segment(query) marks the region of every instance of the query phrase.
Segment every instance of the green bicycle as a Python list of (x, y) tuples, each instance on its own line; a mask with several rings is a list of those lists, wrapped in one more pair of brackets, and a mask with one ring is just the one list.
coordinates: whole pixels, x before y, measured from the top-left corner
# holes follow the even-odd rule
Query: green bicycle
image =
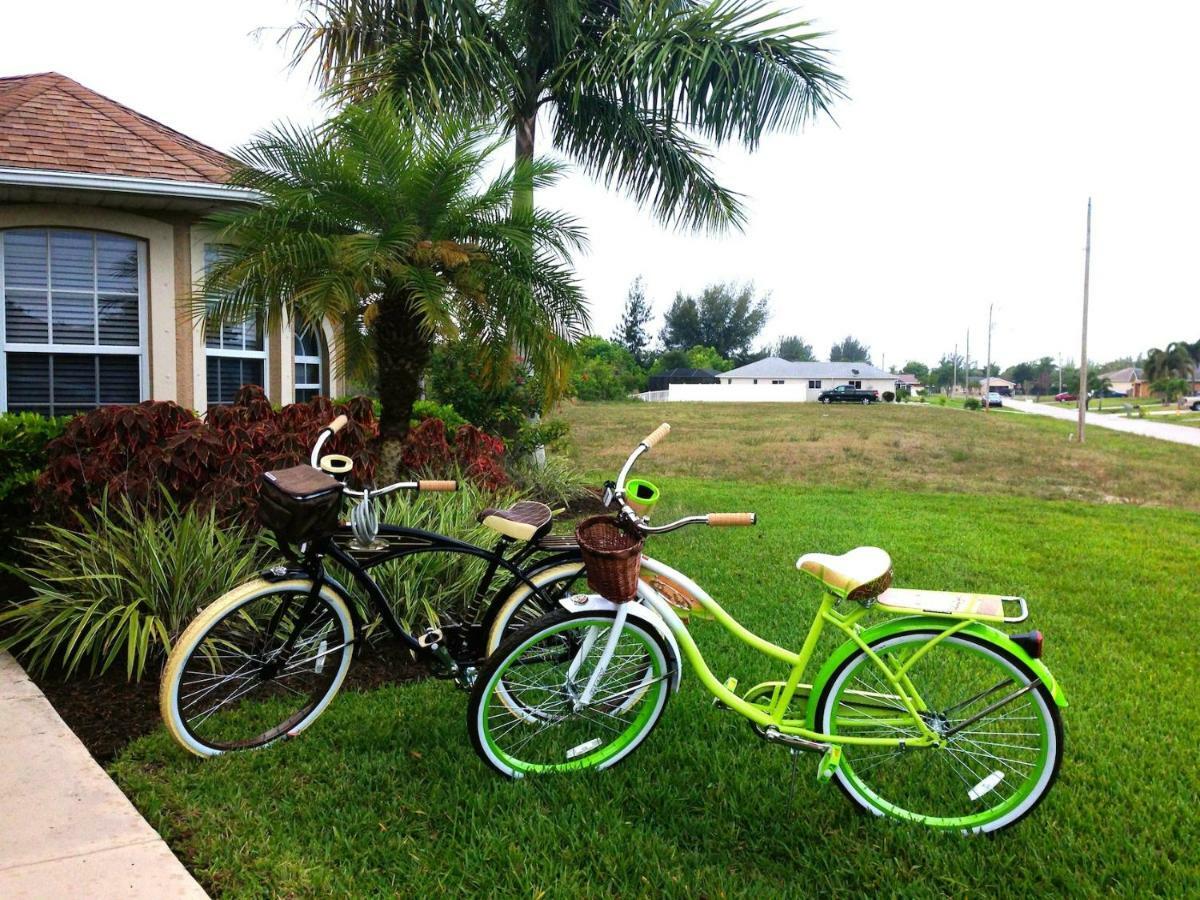
[[(1006, 634), (993, 626), (1025, 621), (1029, 609), (1023, 597), (892, 588), (892, 563), (885, 550), (861, 547), (839, 556), (812, 553), (801, 556), (796, 567), (822, 584), (824, 596), (798, 652), (777, 645), (747, 630), (690, 578), (660, 562), (642, 556), (636, 602), (614, 602), (596, 594), (568, 597), (552, 612), (509, 637), (483, 666), (472, 692), (467, 721), (474, 748), (488, 765), (505, 777), (606, 768), (624, 759), (648, 738), (678, 685), (685, 657), (717, 705), (742, 715), (762, 740), (819, 754), (818, 779), (835, 781), (852, 802), (873, 814), (966, 833), (993, 832), (1014, 824), (1035, 808), (1053, 785), (1062, 761), (1064, 694), (1042, 660), (1042, 633)], [(685, 605), (788, 669), (786, 677), (738, 692), (736, 678), (722, 682), (713, 674), (677, 610)], [(692, 524), (754, 524), (754, 514), (710, 514), (653, 527), (626, 503), (625, 481), (635, 461), (667, 433), (666, 424), (638, 445), (606, 492), (606, 503), (619, 509), (615, 521), (636, 537), (667, 532)], [(824, 629), (833, 627), (847, 639), (821, 665), (811, 683), (802, 681)], [(893, 617), (864, 628), (863, 618), (873, 609)]]

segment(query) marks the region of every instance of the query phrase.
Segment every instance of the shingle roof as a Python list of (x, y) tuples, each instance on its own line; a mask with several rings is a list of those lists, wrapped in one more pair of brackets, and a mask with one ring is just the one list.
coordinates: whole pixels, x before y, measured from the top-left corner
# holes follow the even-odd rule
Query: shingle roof
[(1112, 372), (1103, 373), (1100, 377), (1109, 379), (1112, 382), (1131, 382), (1144, 380), (1143, 373), (1141, 369), (1134, 367), (1126, 367)]
[(230, 158), (219, 152), (93, 91), (59, 73), (48, 73), (0, 78), (0, 167), (26, 168), (64, 172), (223, 184), (228, 180), (234, 164)]
[(768, 357), (721, 374), (722, 378), (736, 377), (820, 379), (824, 378), (837, 379), (896, 379), (895, 375), (884, 371), (866, 362), (793, 362), (777, 357)]

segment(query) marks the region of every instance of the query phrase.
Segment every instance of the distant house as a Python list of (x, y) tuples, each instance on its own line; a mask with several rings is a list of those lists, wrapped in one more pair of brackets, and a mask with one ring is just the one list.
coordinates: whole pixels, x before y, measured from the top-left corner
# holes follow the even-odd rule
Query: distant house
[(649, 377), (648, 386), (648, 391), (665, 391), (673, 384), (718, 384), (718, 373), (709, 369), (675, 368)]
[(1017, 386), (1015, 382), (995, 376), (988, 377), (984, 376), (979, 378), (979, 388), (981, 392), (986, 388), (988, 391), (997, 393), (1006, 396), (1012, 396)]
[(256, 320), (205, 328), (192, 318), (192, 291), (219, 248), (200, 223), (208, 212), (258, 202), (254, 192), (228, 184), (233, 167), (231, 158), (55, 72), (0, 79), (0, 410), (63, 414), (111, 404), (168, 399), (197, 410), (228, 402), (243, 383), (261, 384), (272, 402), (283, 404), (343, 391), (328, 362), (335, 331), (329, 323), (300, 328), (286, 321), (268, 329)]
[(1143, 370), (1137, 367), (1126, 367), (1121, 369), (1101, 374), (1100, 378), (1109, 380), (1112, 390), (1123, 393), (1130, 397), (1148, 397), (1150, 392), (1148, 383), (1145, 378)]
[(897, 387), (907, 388), (913, 395), (924, 387), (916, 375), (909, 373), (901, 373), (896, 376)]
[(896, 390), (896, 376), (865, 362), (792, 362), (776, 357), (769, 357), (717, 375), (718, 384), (671, 384), (668, 400), (744, 402), (794, 402), (815, 401), (821, 392), (845, 384), (877, 390), (881, 393)]

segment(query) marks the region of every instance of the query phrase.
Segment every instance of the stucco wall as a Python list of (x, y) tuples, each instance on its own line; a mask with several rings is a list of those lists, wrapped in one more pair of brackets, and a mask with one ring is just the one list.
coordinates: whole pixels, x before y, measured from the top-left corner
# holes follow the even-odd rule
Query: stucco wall
[[(830, 390), (839, 385), (848, 383), (844, 380), (822, 379), (823, 389), (811, 389), (807, 387), (808, 379), (784, 379), (785, 384), (772, 384), (770, 379), (759, 378), (757, 385), (750, 379), (734, 379), (732, 384), (702, 385), (691, 385), (679, 384), (670, 386), (668, 400), (674, 401), (723, 402), (801, 402), (815, 401), (823, 390)], [(866, 389), (874, 389), (880, 392), (896, 390), (894, 379), (862, 379), (862, 386)]]

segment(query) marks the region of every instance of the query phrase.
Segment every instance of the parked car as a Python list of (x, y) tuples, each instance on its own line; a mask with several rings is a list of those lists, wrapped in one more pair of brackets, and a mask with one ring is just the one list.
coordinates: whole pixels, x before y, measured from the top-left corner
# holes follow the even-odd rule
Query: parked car
[(852, 402), (861, 403), (865, 405), (874, 402), (879, 402), (880, 398), (879, 390), (858, 388), (848, 384), (842, 384), (830, 390), (823, 391), (818, 397), (819, 401), (826, 404), (834, 402)]
[(1002, 407), (1003, 405), (1002, 395), (994, 391), (988, 393), (986, 399), (986, 403), (988, 407)]
[(1059, 402), (1076, 401), (1078, 398), (1076, 394), (1068, 391), (1064, 391), (1055, 395), (1054, 399)]
[(1194, 411), (1200, 411), (1200, 395), (1199, 395), (1181, 397), (1181, 402), (1183, 406), (1189, 408)]
[(1127, 396), (1126, 392), (1118, 391), (1108, 388), (1101, 392), (1101, 398), (1108, 399), (1126, 398)]

